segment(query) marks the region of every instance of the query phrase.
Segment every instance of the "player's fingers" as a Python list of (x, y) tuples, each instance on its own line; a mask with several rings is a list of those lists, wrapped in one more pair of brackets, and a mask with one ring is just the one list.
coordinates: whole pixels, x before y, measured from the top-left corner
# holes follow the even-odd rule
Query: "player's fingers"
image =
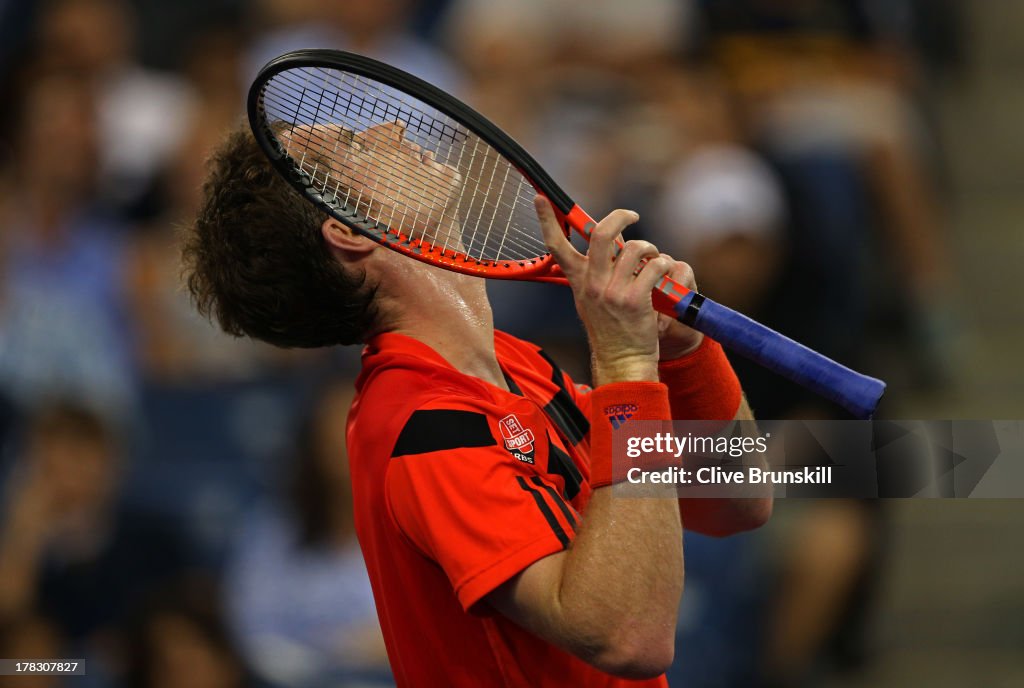
[(637, 298), (644, 296), (648, 298), (658, 282), (672, 270), (674, 262), (669, 256), (663, 254), (650, 258), (642, 266), (629, 288), (630, 292)]
[(640, 270), (643, 261), (659, 256), (658, 248), (649, 242), (641, 240), (633, 240), (626, 243), (615, 260), (611, 279), (608, 288), (619, 289), (626, 289), (631, 285)]
[(618, 209), (608, 215), (593, 229), (590, 239), (590, 244), (587, 255), (588, 259), (588, 274), (598, 283), (603, 284), (611, 276), (616, 247), (615, 242), (628, 226), (638, 221), (639, 215), (635, 212), (630, 210)]
[(686, 287), (692, 291), (696, 291), (697, 289), (694, 272), (689, 264), (685, 262), (675, 260), (666, 254), (660, 254), (673, 262), (673, 266), (668, 275), (673, 281)]
[(549, 250), (567, 277), (575, 275), (585, 259), (572, 245), (561, 229), (550, 202), (542, 195), (537, 194), (534, 199), (535, 208), (541, 227), (546, 248)]

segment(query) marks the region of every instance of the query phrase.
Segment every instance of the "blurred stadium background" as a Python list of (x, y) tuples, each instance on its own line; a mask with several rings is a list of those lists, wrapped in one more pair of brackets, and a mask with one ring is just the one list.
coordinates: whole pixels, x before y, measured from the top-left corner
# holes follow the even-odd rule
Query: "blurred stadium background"
[[(65, 682), (77, 686), (388, 686), (386, 663), (348, 512), (343, 423), (358, 351), (282, 352), (227, 338), (192, 313), (179, 280), (175, 231), (195, 208), (206, 153), (239, 119), (246, 85), (264, 60), (295, 47), (343, 47), (387, 60), (457, 93), (516, 136), (594, 214), (624, 206), (639, 210), (643, 235), (694, 265), (704, 291), (890, 384), (881, 412), (889, 418), (1022, 418), (1024, 413), (1024, 305), (1015, 279), (1024, 263), (1024, 90), (1024, 0), (960, 0), (308, 0), (0, 0), (0, 605), (0, 657), (86, 657), (89, 675)], [(785, 500), (760, 532), (723, 541), (687, 536), (687, 587), (681, 615), (673, 686), (1024, 686), (1024, 509), (1018, 501), (921, 500), (883, 502)], [(546, 346), (582, 380), (587, 356), (567, 293), (535, 285), (494, 285), (498, 324)], [(754, 408), (762, 418), (837, 418), (839, 412), (737, 361)], [(56, 681), (0, 678), (2, 685), (62, 685)]]

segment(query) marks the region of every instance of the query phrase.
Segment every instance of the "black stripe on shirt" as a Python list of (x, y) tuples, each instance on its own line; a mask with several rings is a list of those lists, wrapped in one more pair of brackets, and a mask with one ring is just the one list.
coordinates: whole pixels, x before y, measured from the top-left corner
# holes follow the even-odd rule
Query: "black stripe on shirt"
[(545, 500), (541, 492), (534, 488), (521, 476), (516, 476), (516, 480), (522, 489), (530, 493), (539, 509), (550, 527), (562, 545), (563, 549), (568, 547), (570, 540), (564, 529), (558, 521), (557, 518)]
[(582, 481), (582, 476), (571, 457), (567, 454), (554, 443), (549, 434), (548, 439), (549, 452), (548, 457), (548, 473), (561, 476), (565, 485), (565, 498), (570, 501), (575, 498), (579, 492)]
[(590, 426), (587, 417), (574, 402), (566, 386), (564, 373), (552, 359), (543, 351), (538, 351), (539, 355), (552, 367), (552, 380), (560, 389), (543, 409), (545, 413), (559, 429), (561, 434), (565, 440), (574, 445), (579, 443), (589, 431)]
[(585, 415), (575, 404), (566, 392), (560, 390), (543, 408), (544, 412), (557, 427), (565, 440), (574, 445), (579, 443), (589, 431), (590, 425)]
[(502, 368), (502, 373), (510, 392), (516, 395), (521, 396), (526, 396), (524, 394), (515, 381), (509, 374), (509, 373)]
[(551, 486), (547, 484), (538, 476), (533, 476), (530, 481), (536, 486), (546, 491), (561, 511), (567, 522), (575, 530), (577, 526), (577, 522), (572, 509), (567, 503)]
[(484, 414), (462, 410), (434, 409), (414, 411), (401, 431), (391, 455), (394, 457), (457, 449), (493, 446), (497, 445)]

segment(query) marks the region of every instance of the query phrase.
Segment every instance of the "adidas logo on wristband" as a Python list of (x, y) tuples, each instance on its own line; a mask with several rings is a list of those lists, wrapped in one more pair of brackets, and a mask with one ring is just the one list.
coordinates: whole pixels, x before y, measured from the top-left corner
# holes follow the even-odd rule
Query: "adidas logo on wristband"
[(628, 404), (620, 404), (609, 406), (604, 409), (604, 414), (608, 419), (613, 429), (617, 429), (639, 411), (639, 407), (635, 404), (630, 403)]

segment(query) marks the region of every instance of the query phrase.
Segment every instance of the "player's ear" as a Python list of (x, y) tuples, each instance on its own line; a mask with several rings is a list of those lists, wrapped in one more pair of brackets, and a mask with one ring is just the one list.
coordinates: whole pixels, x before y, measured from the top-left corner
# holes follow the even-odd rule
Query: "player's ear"
[(333, 251), (338, 252), (351, 259), (357, 259), (373, 251), (377, 246), (376, 242), (362, 235), (340, 222), (332, 218), (327, 218), (321, 226), (321, 232), (324, 238)]

